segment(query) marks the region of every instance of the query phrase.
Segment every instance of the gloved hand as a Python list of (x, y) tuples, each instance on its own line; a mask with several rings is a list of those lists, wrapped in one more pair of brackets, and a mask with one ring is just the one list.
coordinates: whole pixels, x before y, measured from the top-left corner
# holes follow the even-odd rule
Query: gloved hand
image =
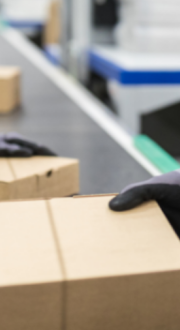
[(137, 184), (131, 185), (124, 189), (121, 194), (117, 196), (112, 200), (111, 200), (109, 205), (112, 210), (117, 211), (122, 211), (129, 210), (147, 201), (151, 200), (155, 200), (159, 205), (180, 238), (180, 169), (151, 179)]
[(27, 140), (23, 137), (20, 135), (16, 133), (10, 133), (6, 134), (0, 134), (0, 157), (28, 157), (37, 155), (48, 156), (55, 156), (57, 155), (47, 148), (43, 146)]

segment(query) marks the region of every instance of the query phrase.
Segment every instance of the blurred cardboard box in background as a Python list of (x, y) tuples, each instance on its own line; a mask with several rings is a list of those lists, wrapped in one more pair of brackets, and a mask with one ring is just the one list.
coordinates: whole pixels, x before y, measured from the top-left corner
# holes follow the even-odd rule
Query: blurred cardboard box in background
[(20, 73), (20, 69), (16, 67), (0, 67), (0, 113), (5, 113), (10, 111), (17, 107), (19, 105), (20, 105), (21, 100), (20, 93), (20, 78), (21, 74)]
[(55, 0), (56, 1), (51, 1), (50, 5), (49, 5), (47, 17), (45, 24), (44, 31), (44, 43), (45, 47), (47, 45), (55, 44), (59, 43), (60, 39), (60, 33), (61, 35), (60, 26), (60, 6), (59, 2)]

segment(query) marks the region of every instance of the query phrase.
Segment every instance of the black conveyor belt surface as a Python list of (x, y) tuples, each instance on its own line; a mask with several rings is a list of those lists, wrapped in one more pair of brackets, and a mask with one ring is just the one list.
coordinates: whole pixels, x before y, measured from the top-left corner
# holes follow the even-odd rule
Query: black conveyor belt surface
[(40, 142), (50, 147), (61, 156), (76, 158), (80, 159), (80, 176), (81, 194), (88, 194), (119, 192), (125, 185), (138, 181), (147, 179), (151, 176), (144, 169), (115, 142), (74, 103), (44, 75), (5, 40), (0, 36), (0, 65), (17, 65), (21, 67), (23, 75), (22, 82), (22, 91), (23, 99), (21, 108), (7, 115), (0, 116), (0, 132), (9, 131), (16, 131), (35, 141)]

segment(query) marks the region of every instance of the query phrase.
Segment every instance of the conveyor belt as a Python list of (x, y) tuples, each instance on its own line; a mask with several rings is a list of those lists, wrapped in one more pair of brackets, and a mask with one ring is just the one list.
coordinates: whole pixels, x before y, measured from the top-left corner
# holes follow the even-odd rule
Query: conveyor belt
[(0, 65), (17, 65), (21, 67), (23, 72), (22, 87), (22, 91), (23, 99), (21, 108), (8, 115), (4, 115), (0, 117), (0, 132), (6, 131), (16, 131), (24, 135), (29, 138), (42, 143), (50, 147), (61, 156), (78, 158), (80, 161), (81, 194), (88, 194), (118, 192), (126, 185), (136, 181), (148, 179), (151, 176), (123, 149), (115, 142), (74, 103), (61, 91), (44, 75), (5, 40), (0, 36)]

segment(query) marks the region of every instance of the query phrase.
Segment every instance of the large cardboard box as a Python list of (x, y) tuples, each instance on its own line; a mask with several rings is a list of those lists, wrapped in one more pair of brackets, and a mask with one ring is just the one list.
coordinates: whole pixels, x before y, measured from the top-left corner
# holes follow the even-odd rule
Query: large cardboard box
[(12, 110), (20, 104), (20, 72), (19, 68), (15, 67), (0, 67), (0, 113), (4, 113), (8, 112)]
[(108, 207), (108, 203), (113, 196), (100, 196), (96, 197), (72, 198), (62, 198), (45, 201), (13, 202), (0, 202), (0, 262), (1, 266), (0, 279), (0, 306), (1, 312), (0, 329), (7, 330), (21, 329), (84, 330), (110, 330), (114, 329), (135, 330), (179, 330), (180, 318), (179, 308), (180, 302), (180, 242), (167, 220), (155, 202), (148, 203), (132, 211), (121, 213), (111, 211)]
[(59, 43), (60, 39), (60, 5), (59, 1), (55, 0), (52, 0), (50, 3), (48, 10), (46, 22), (44, 29), (44, 44), (47, 45), (55, 44)]
[(42, 198), (48, 198), (70, 196), (79, 192), (79, 162), (75, 159), (57, 157), (35, 156), (36, 157), (24, 158), (0, 158), (0, 200), (15, 200), (19, 199)]

